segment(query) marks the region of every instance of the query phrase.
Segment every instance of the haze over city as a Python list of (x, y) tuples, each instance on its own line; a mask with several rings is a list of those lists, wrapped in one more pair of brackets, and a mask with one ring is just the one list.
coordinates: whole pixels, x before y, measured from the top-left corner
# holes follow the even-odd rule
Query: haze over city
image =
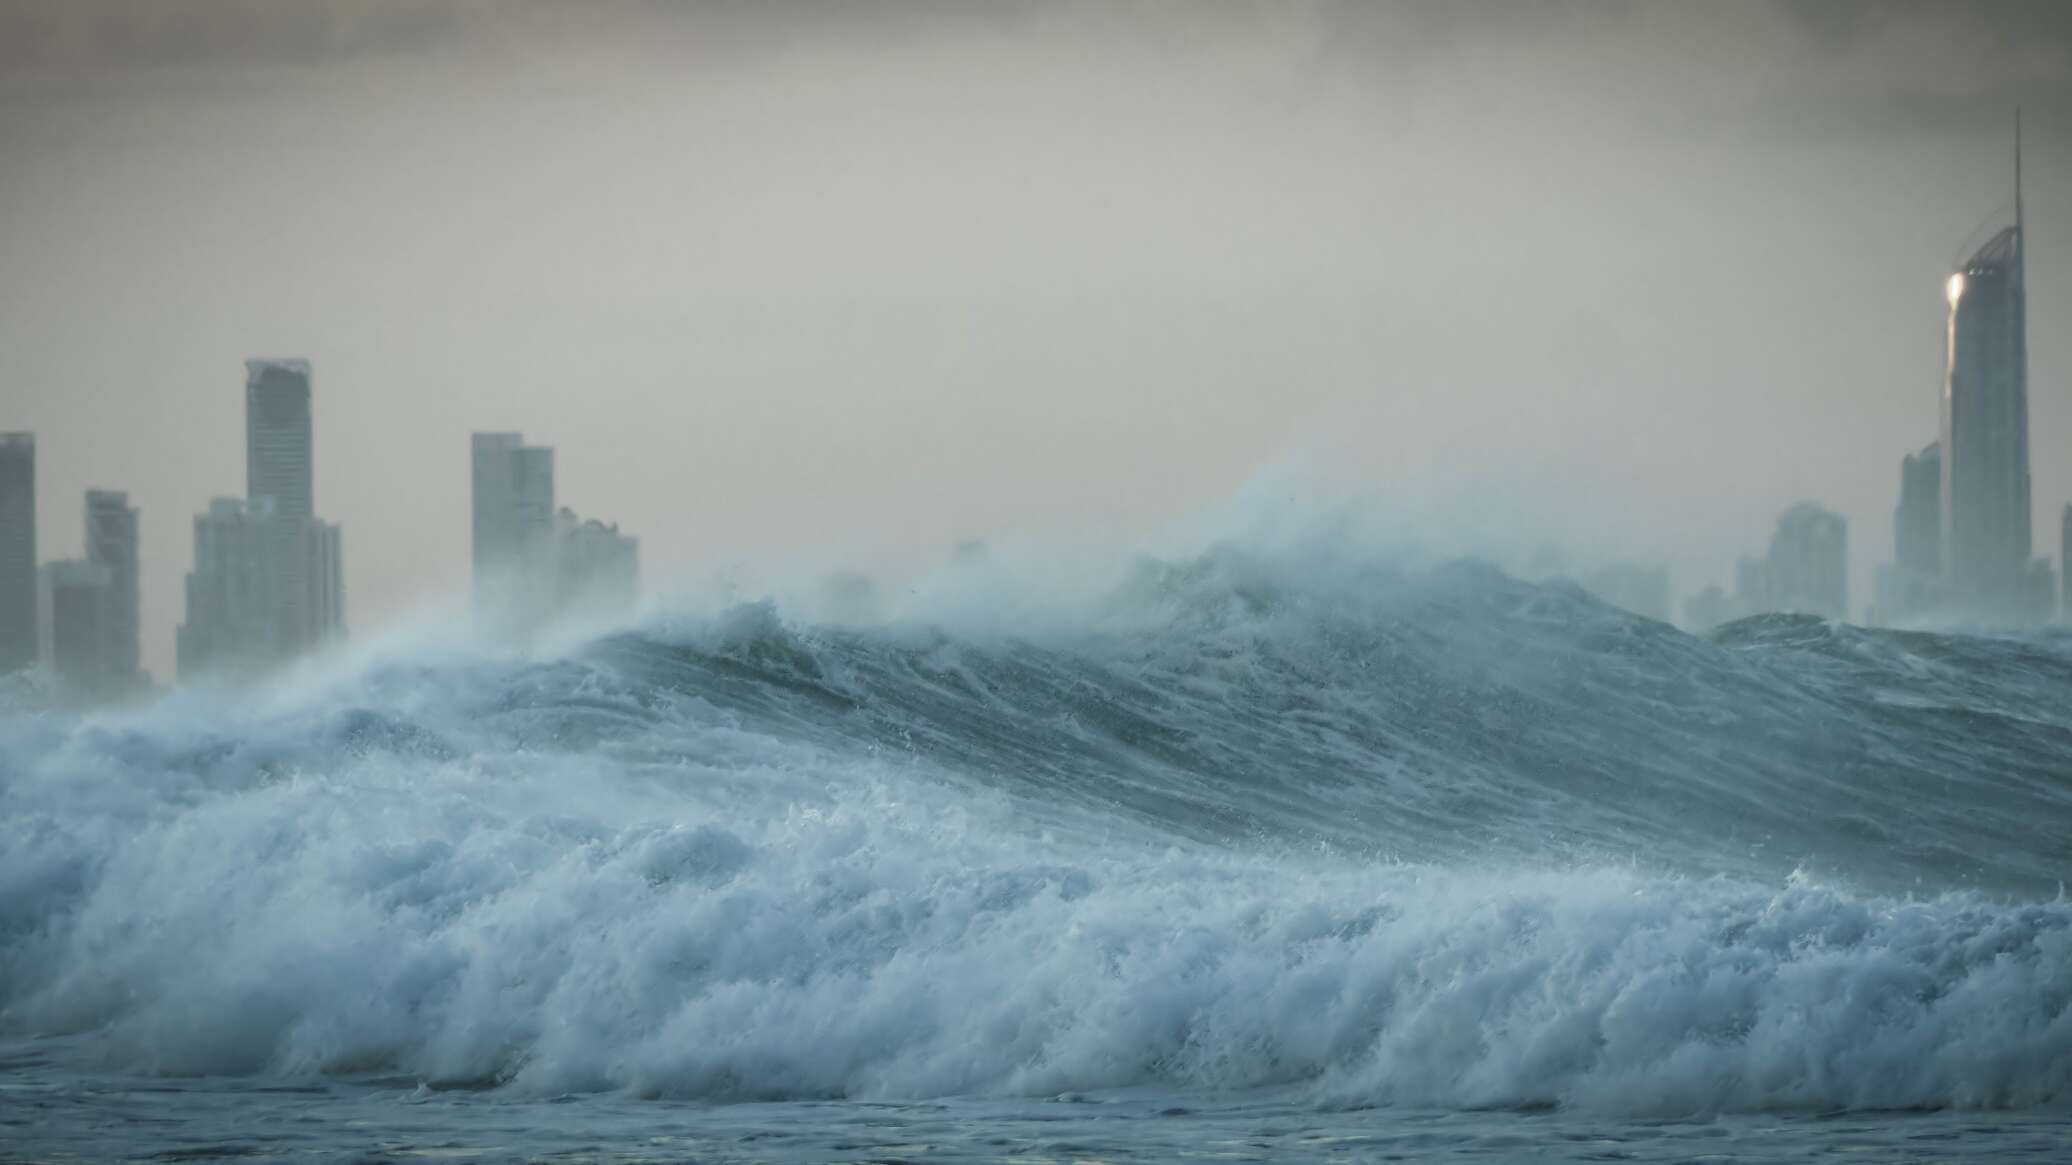
[(1854, 607), (1889, 558), (1899, 456), (1935, 439), (1947, 273), (1972, 234), (2011, 204), (2011, 110), (2024, 108), (2029, 192), (2030, 401), (2037, 555), (2057, 560), (2056, 510), (2072, 493), (2072, 362), (2060, 321), (2072, 296), (2069, 16), (2041, 4), (872, 6), (396, 3), (3, 5), (0, 11), (0, 335), (7, 427), (37, 432), (43, 558), (75, 554), (80, 490), (124, 488), (142, 509), (145, 663), (167, 679), (194, 512), (241, 487), (242, 360), (292, 354), (314, 361), (316, 508), (343, 528), (350, 623), (363, 632), (467, 585), (469, 432), (514, 429), (558, 448), (562, 497), (640, 534), (646, 584), (795, 558), (898, 575), (972, 537), (1139, 540), (1298, 466), (1355, 498), (1430, 506), (1432, 521), (1394, 520), (1442, 552), (1477, 551), (1511, 567), (1551, 542), (1579, 569), (1614, 557), (1667, 564), (1679, 600), (1760, 550), (1783, 507), (1810, 498), (1848, 517)]
[(0, 1156), (42, 1161), (1051, 1161), (2060, 1159), (2072, 1126), (2072, 0), (1349, 0), (946, 3), (942, 0), (0, 0)]

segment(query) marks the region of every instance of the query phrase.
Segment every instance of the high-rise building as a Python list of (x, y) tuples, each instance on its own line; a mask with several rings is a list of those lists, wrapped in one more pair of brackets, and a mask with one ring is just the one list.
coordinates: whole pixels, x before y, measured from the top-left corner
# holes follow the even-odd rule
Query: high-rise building
[(275, 514), (271, 522), (275, 543), (272, 569), (275, 573), (276, 633), (280, 657), (285, 660), (318, 648), (343, 634), (342, 541), (339, 526), (314, 518), (296, 520)]
[(580, 605), (599, 610), (625, 610), (636, 602), (638, 586), (638, 539), (621, 534), (616, 524), (607, 525), (595, 519), (583, 519), (564, 508), (555, 515), (555, 544), (557, 601), (564, 606)]
[(1895, 512), (1895, 563), (1903, 569), (1932, 577), (1941, 573), (1941, 462), (1939, 442), (1932, 442), (1917, 454), (1903, 458), (1900, 502)]
[(2061, 513), (2061, 556), (2059, 577), (2062, 590), (2061, 615), (2067, 622), (2072, 622), (2072, 505), (2066, 505)]
[(1916, 618), (1942, 605), (1942, 527), (1940, 442), (1932, 442), (1918, 453), (1902, 458), (1900, 498), (1894, 517), (1894, 562), (1879, 571), (1874, 622)]
[(1779, 519), (1762, 572), (1766, 609), (1813, 614), (1838, 621), (1847, 617), (1846, 519), (1808, 501), (1787, 509)]
[(194, 565), (186, 580), (186, 619), (178, 628), (176, 646), (178, 672), (183, 679), (211, 673), (228, 674), (253, 671), (278, 659), (276, 590), (278, 580), (271, 561), (277, 541), (272, 528), (274, 516), (271, 499), (248, 503), (240, 499), (213, 499), (207, 512), (194, 519)]
[(272, 498), (275, 514), (290, 521), (314, 517), (311, 365), (303, 359), (255, 359), (246, 361), (247, 498)]
[(35, 517), (35, 439), (31, 432), (0, 433), (0, 675), (34, 666), (38, 656), (38, 587)]
[(179, 665), (183, 677), (206, 672), (247, 673), (284, 663), (341, 635), (345, 622), (340, 528), (314, 516), (312, 476), (311, 367), (304, 359), (246, 361), (247, 499), (217, 499), (195, 522), (195, 565), (187, 580), (187, 618), (179, 630)]
[(137, 685), (144, 679), (140, 668), (139, 538), (138, 510), (129, 504), (126, 492), (88, 489), (85, 496), (86, 544), (88, 562), (106, 569), (109, 575), (108, 612), (103, 629), (107, 655), (104, 668), (110, 690)]
[(540, 590), (549, 578), (555, 515), (554, 460), (552, 447), (526, 446), (520, 433), (479, 432), (472, 435), (471, 447), (473, 583), (478, 612), (502, 605), (513, 611), (543, 608), (550, 597)]
[(274, 520), (271, 527), (278, 544), (271, 559), (280, 576), (274, 591), (278, 627), (273, 637), (287, 656), (316, 647), (331, 629), (323, 611), (311, 597), (324, 589), (311, 558), (312, 534), (304, 527), (315, 521), (313, 502), (312, 376), (310, 362), (300, 359), (255, 359), (246, 361), (247, 498), (269, 502)]
[(2048, 559), (2039, 557), (2031, 560), (2025, 573), (2022, 609), (2017, 614), (2024, 625), (2039, 626), (2052, 622), (2057, 614), (2057, 582), (2053, 568)]
[(345, 621), (340, 527), (315, 519), (292, 523), (274, 512), (272, 498), (252, 500), (218, 499), (194, 523), (194, 568), (186, 578), (186, 619), (177, 632), (177, 665), (183, 679), (207, 674), (250, 675), (285, 663), (342, 635)]
[(477, 616), (521, 629), (578, 604), (595, 609), (630, 608), (637, 593), (638, 541), (610, 525), (555, 507), (554, 449), (544, 446), (527, 446), (519, 432), (476, 432), (471, 441), (473, 585)]
[(1977, 618), (2011, 618), (2028, 606), (2031, 531), (2025, 290), (2025, 233), (2021, 209), (2019, 129), (2017, 125), (2015, 222), (1992, 235), (1946, 280), (1949, 309), (1941, 416), (1941, 565), (1951, 607)]
[(62, 694), (74, 699), (93, 699), (111, 694), (124, 679), (113, 672), (110, 646), (115, 612), (113, 571), (105, 564), (79, 560), (63, 560), (44, 565), (40, 579), (40, 634), (43, 660)]
[(305, 615), (304, 632), (294, 650), (303, 651), (322, 646), (343, 636), (345, 627), (345, 593), (343, 579), (342, 531), (338, 524), (312, 519), (301, 524), (301, 540), (296, 552), (304, 567), (302, 582), (305, 589), (301, 607)]

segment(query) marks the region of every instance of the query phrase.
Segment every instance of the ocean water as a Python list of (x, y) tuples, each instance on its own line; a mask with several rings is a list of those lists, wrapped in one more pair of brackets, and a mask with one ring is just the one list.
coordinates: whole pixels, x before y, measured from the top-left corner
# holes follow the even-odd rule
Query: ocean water
[(1496, 1159), (2072, 1158), (2072, 640), (1866, 630), (1774, 615), (1697, 637), (1468, 562), (1417, 573), (1224, 549), (1181, 562), (1143, 562), (1120, 587), (1053, 618), (816, 625), (766, 603), (664, 618), (547, 654), (406, 650), (265, 692), (182, 690), (144, 707), (80, 717), (17, 705), (0, 715), (0, 1160), (1058, 1161)]

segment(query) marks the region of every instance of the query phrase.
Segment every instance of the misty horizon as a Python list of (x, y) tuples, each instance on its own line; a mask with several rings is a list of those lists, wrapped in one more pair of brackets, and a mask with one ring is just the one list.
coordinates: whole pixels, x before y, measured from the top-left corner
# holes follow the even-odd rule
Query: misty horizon
[(6, 1155), (38, 1160), (1049, 1161), (2058, 1159), (2072, 1139), (2072, 132), (2072, 0), (0, 0), (0, 1082)]
[(728, 576), (851, 569), (909, 579), (973, 537), (1136, 548), (1298, 478), (1317, 512), (1379, 506), (1378, 525), (1420, 548), (1521, 566), (1552, 543), (1576, 572), (1619, 559), (1668, 566), (1675, 602), (1730, 575), (1790, 504), (1810, 499), (1848, 517), (1852, 613), (1890, 557), (1900, 458), (1935, 438), (1946, 275), (1967, 241), (2011, 202), (2011, 111), (2024, 109), (2031, 231), (2030, 386), (2036, 553), (2056, 561), (2058, 507), (2072, 499), (2072, 358), (2056, 320), (2068, 298), (2072, 22), (2048, 5), (1630, 5), (878, 6), (870, 18), (818, 6), (328, 4), (287, 12), (228, 3), (75, 7), (0, 5), (0, 220), (7, 427), (37, 432), (40, 558), (77, 555), (83, 490), (122, 489), (142, 508), (144, 661), (167, 680), (194, 515), (241, 488), (241, 362), (273, 354), (313, 360), (316, 509), (343, 527), (348, 622), (363, 633), (468, 586), (468, 434), (513, 429), (557, 450), (563, 499), (640, 536), (647, 592)]

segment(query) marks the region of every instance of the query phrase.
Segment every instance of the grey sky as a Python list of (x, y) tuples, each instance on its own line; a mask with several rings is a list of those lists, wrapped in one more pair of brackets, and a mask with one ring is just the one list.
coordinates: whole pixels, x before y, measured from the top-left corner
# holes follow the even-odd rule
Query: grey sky
[(1446, 497), (1491, 532), (1564, 541), (1580, 563), (1618, 553), (1670, 563), (1679, 596), (1725, 573), (1790, 501), (1814, 497), (1849, 516), (1857, 602), (1889, 552), (1898, 458), (1935, 436), (1943, 274), (1966, 236), (2009, 198), (2008, 111), (2021, 102), (2030, 132), (2032, 427), (2038, 553), (2056, 554), (2058, 508), (2072, 497), (2072, 157), (2072, 13), (2056, 3), (1568, 3), (1001, 5), (100, 2), (0, 2), (0, 427), (38, 431), (44, 556), (77, 553), (83, 488), (128, 488), (144, 510), (146, 661), (166, 675), (194, 511), (242, 488), (241, 360), (307, 354), (316, 365), (318, 511), (344, 524), (351, 621), (361, 630), (465, 579), (468, 430), (511, 427), (558, 448), (562, 498), (641, 535), (650, 578), (804, 551), (870, 566), (1000, 531), (1127, 538), (1229, 497), (1264, 468), (1319, 458), (1393, 496)]

